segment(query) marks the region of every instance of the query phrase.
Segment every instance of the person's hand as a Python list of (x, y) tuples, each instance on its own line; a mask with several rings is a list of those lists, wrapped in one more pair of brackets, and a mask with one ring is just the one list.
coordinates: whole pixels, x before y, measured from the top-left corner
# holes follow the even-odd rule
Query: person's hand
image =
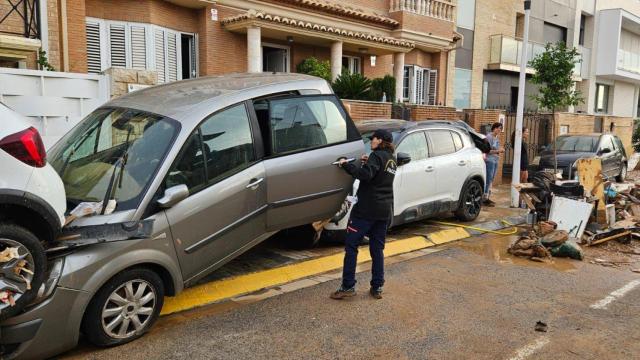
[(347, 159), (343, 158), (339, 160), (338, 166), (341, 167), (348, 162)]
[(366, 163), (368, 160), (369, 156), (365, 154), (361, 156), (361, 161), (362, 163)]
[(499, 154), (501, 154), (505, 152), (505, 150), (502, 146), (498, 151)]

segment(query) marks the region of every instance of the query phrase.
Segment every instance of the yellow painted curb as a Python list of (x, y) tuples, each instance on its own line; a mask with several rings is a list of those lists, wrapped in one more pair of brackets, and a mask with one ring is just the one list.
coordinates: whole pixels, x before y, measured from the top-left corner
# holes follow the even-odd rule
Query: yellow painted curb
[[(190, 309), (255, 291), (265, 288), (283, 284), (306, 277), (341, 268), (343, 264), (343, 252), (332, 255), (318, 258), (276, 268), (212, 282), (188, 288), (177, 296), (166, 298), (160, 315), (165, 315)], [(435, 245), (420, 236), (389, 242), (385, 245), (385, 257), (397, 255), (430, 247)], [(363, 263), (372, 260), (368, 251), (361, 251), (358, 257), (358, 263)]]

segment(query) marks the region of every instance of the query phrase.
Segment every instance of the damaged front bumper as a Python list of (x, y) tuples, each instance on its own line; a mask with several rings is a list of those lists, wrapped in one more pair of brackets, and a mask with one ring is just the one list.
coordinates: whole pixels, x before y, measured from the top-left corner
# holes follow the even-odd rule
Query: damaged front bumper
[(26, 310), (19, 315), (9, 319), (0, 324), (0, 359), (42, 359), (69, 350), (77, 345), (83, 310), (89, 302), (91, 295), (87, 292), (61, 287), (57, 287), (51, 296), (42, 302)]

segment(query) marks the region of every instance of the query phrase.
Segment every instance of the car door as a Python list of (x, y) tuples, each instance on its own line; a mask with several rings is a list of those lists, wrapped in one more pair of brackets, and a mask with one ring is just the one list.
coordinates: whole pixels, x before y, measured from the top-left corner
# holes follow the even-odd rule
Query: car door
[(187, 141), (167, 176), (165, 188), (184, 183), (189, 188), (190, 196), (166, 211), (184, 278), (189, 284), (250, 247), (266, 236), (266, 207), (265, 166), (256, 156), (257, 152), (254, 147), (251, 121), (244, 103), (217, 112), (205, 119)]
[(267, 181), (267, 201), (269, 205), (267, 212), (267, 229), (273, 231), (310, 223), (330, 218), (340, 207), (351, 188), (353, 181), (352, 177), (334, 164), (340, 158), (360, 158), (364, 149), (364, 144), (356, 128), (340, 102), (334, 95), (281, 96), (268, 101), (269, 124), (267, 144), (268, 158), (265, 162)]
[(437, 195), (443, 206), (440, 212), (447, 211), (450, 203), (457, 200), (460, 191), (467, 177), (467, 169), (469, 161), (463, 155), (460, 151), (461, 147), (460, 143), (457, 144), (458, 140), (454, 140), (454, 133), (460, 141), (458, 132), (453, 132), (447, 129), (435, 129), (428, 131), (430, 152), (434, 160), (437, 173), (436, 187)]
[[(603, 135), (600, 142), (599, 149), (599, 153), (601, 153), (601, 159), (603, 168), (603, 172), (608, 176), (612, 176), (615, 175), (617, 166), (616, 163), (616, 158), (615, 147), (612, 140), (612, 137), (608, 135)], [(604, 148), (611, 150), (607, 153), (603, 153)]]
[(428, 145), (426, 135), (424, 131), (417, 131), (409, 134), (402, 139), (398, 145), (397, 149), (397, 153), (402, 152), (409, 154), (412, 160), (407, 164), (398, 167), (396, 177), (394, 183), (394, 216), (403, 215), (402, 222), (411, 221), (417, 218), (430, 215), (430, 211), (424, 205), (432, 202), (436, 192), (436, 177), (435, 160), (429, 157)]

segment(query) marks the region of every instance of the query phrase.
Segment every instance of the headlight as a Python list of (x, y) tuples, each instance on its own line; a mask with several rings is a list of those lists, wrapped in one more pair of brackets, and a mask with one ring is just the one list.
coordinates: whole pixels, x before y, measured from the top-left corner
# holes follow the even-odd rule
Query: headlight
[(47, 271), (45, 275), (45, 279), (43, 283), (38, 290), (37, 295), (35, 299), (30, 305), (34, 305), (42, 302), (52, 295), (62, 274), (64, 262), (65, 257), (61, 257), (50, 261)]
[(539, 166), (540, 165), (540, 161), (541, 157), (539, 156), (535, 156), (531, 163), (531, 165)]

